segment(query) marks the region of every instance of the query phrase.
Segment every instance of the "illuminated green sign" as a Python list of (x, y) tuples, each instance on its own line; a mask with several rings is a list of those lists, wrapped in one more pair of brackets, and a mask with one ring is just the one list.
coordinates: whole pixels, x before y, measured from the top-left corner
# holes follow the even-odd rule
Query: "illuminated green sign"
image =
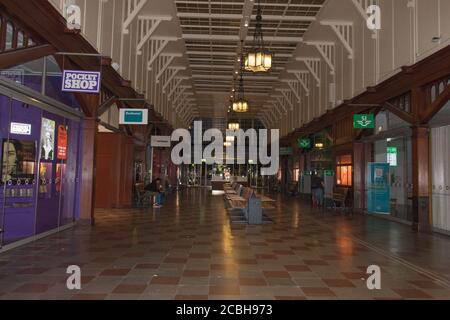
[(374, 129), (375, 127), (375, 118), (374, 114), (355, 114), (354, 117), (354, 128), (357, 129)]
[(311, 140), (307, 138), (302, 138), (304, 139), (299, 139), (298, 142), (298, 146), (302, 149), (310, 149), (311, 147)]

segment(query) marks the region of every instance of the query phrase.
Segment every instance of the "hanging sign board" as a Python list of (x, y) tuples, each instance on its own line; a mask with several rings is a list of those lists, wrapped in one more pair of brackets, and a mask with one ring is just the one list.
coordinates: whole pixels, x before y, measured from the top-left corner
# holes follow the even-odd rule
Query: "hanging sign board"
[(151, 139), (151, 147), (157, 147), (166, 148), (170, 148), (171, 146), (171, 137), (169, 136), (152, 136)]
[(147, 125), (148, 123), (148, 109), (120, 109), (120, 120), (119, 124), (124, 125)]
[(307, 138), (303, 138), (298, 140), (298, 144), (299, 148), (304, 149), (310, 149), (311, 147), (311, 140)]
[(64, 70), (63, 74), (63, 78), (62, 91), (70, 92), (91, 93), (99, 93), (101, 84), (101, 72), (88, 71)]
[(354, 128), (357, 129), (374, 129), (375, 127), (375, 118), (374, 114), (355, 114), (354, 117)]

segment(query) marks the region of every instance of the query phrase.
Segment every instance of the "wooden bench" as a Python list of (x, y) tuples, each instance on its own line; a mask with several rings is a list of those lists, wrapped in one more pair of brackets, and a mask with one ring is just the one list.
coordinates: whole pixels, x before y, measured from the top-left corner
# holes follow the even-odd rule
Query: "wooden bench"
[[(242, 210), (246, 209), (248, 202), (250, 198), (253, 194), (256, 194), (254, 190), (250, 188), (242, 188), (242, 193), (239, 195), (228, 195), (227, 197), (228, 207), (232, 210)], [(261, 204), (263, 211), (274, 210), (276, 209), (275, 204), (274, 206), (273, 201), (267, 202), (269, 201), (262, 201)]]

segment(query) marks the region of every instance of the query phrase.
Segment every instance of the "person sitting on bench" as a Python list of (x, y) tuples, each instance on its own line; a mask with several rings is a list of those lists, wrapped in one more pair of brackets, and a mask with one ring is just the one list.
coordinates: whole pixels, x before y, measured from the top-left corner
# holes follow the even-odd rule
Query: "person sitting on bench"
[(155, 199), (154, 208), (161, 208), (162, 206), (162, 198), (163, 194), (162, 192), (163, 188), (161, 184), (161, 179), (157, 178), (151, 183), (145, 187), (145, 190), (150, 193), (151, 196), (155, 196)]

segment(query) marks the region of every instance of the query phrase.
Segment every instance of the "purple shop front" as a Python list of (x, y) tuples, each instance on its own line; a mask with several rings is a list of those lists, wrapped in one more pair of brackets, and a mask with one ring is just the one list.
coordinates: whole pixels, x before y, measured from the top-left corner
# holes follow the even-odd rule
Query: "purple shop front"
[[(1, 172), (0, 213), (0, 228), (4, 231), (0, 236), (0, 247), (63, 227), (72, 224), (79, 216), (78, 210), (79, 206), (78, 202), (80, 170), (80, 141), (81, 123), (70, 117), (64, 117), (0, 94), (0, 145), (2, 160)], [(61, 76), (57, 77), (47, 77), (45, 92), (49, 96), (64, 103), (68, 98), (69, 93), (61, 93)], [(24, 84), (38, 91), (41, 83), (34, 78), (25, 75)]]

